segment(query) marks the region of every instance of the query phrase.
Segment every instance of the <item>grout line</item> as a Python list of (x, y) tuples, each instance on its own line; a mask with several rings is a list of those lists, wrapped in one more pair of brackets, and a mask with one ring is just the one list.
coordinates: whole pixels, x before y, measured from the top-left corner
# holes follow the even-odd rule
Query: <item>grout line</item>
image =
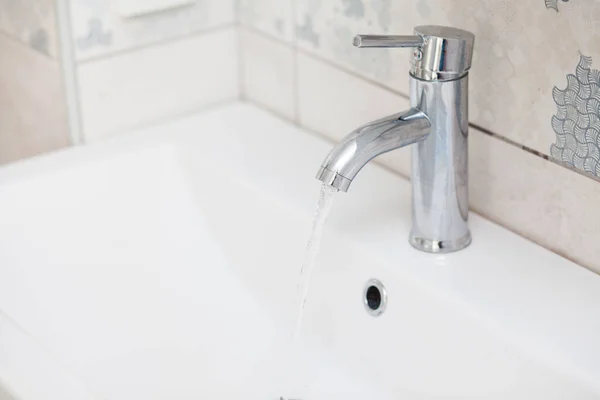
[(293, 109), (294, 123), (300, 126), (300, 109), (299, 86), (299, 76), (298, 37), (296, 27), (297, 0), (291, 0), (291, 30), (292, 38), (293, 60), (292, 68), (293, 84), (292, 91), (293, 89), (293, 95), (292, 99), (293, 103)]
[(56, 15), (56, 21), (58, 32), (58, 52), (63, 78), (64, 95), (67, 107), (67, 115), (71, 145), (75, 146), (84, 144), (84, 140), (82, 118), (81, 105), (79, 97), (80, 92), (77, 74), (77, 66), (75, 62), (75, 53), (71, 36), (72, 29), (69, 11), (69, 5), (67, 0), (57, 0), (56, 3), (57, 10)]
[(82, 59), (76, 60), (77, 64), (81, 65), (100, 60), (109, 59), (123, 55), (137, 52), (145, 49), (157, 47), (173, 42), (207, 34), (214, 33), (237, 27), (235, 22), (228, 22), (213, 27), (184, 34), (177, 35), (172, 37), (166, 38), (148, 43), (133, 46), (108, 52), (103, 54), (93, 55)]
[(238, 97), (240, 101), (245, 101), (247, 96), (246, 96), (244, 67), (245, 65), (245, 57), (243, 49), (243, 35), (241, 22), (241, 2), (235, 0), (234, 5), (234, 19), (236, 35), (237, 55), (238, 92)]
[(299, 79), (298, 54), (299, 54), (297, 49), (294, 49), (293, 54), (293, 100), (293, 110), (294, 122), (299, 125), (301, 124), (300, 106), (299, 83)]
[(553, 161), (549, 157), (549, 156), (536, 150), (520, 144), (506, 137), (493, 132), (485, 128), (474, 123), (469, 123), (469, 126), (480, 131), (485, 134), (496, 138), (506, 143), (520, 148), (524, 150), (537, 156), (549, 161)]
[(493, 132), (474, 123), (469, 123), (469, 126), (479, 131), (496, 139), (504, 142), (508, 144), (519, 148), (524, 151), (541, 158), (551, 163), (567, 169), (578, 174), (598, 182), (600, 182), (600, 178), (580, 170), (558, 160), (553, 159), (548, 155), (514, 141), (513, 140), (499, 134)]
[[(580, 170), (562, 162), (554, 159), (548, 155), (532, 148), (518, 143), (500, 134), (491, 131), (475, 123), (469, 122), (469, 127), (477, 130), (494, 138), (516, 147), (526, 152), (543, 159), (551, 163), (567, 169), (595, 181), (600, 182), (600, 178)], [(388, 92), (399, 96), (405, 99), (409, 100), (409, 96), (404, 93), (389, 87), (368, 77), (362, 75), (343, 66), (336, 64), (332, 61), (310, 51), (302, 48), (296, 45), (295, 50), (296, 54), (301, 54), (323, 63), (330, 67), (334, 68), (347, 74)], [(281, 39), (272, 36), (253, 27), (245, 26), (245, 28), (274, 42), (289, 46), (289, 43)]]
[(258, 35), (274, 43), (281, 44), (283, 44), (289, 47), (295, 47), (288, 41), (271, 35), (250, 25), (248, 25), (242, 22), (240, 22), (240, 24), (241, 28), (250, 32)]
[(246, 91), (245, 76), (244, 72), (245, 62), (245, 54), (243, 50), (243, 33), (242, 28), (240, 24), (236, 22), (236, 28), (235, 26), (236, 33), (237, 57), (238, 59), (237, 64), (238, 86), (238, 96), (241, 101), (245, 100), (247, 96)]

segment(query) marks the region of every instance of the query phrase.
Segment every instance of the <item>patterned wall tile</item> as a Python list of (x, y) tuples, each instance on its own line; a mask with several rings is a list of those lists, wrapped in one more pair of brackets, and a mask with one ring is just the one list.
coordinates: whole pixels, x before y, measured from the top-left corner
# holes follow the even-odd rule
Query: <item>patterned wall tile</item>
[(551, 156), (556, 160), (595, 176), (600, 176), (600, 71), (591, 68), (592, 58), (582, 55), (574, 73), (567, 76), (567, 85), (564, 89), (554, 88), (553, 95), (557, 108), (557, 112), (552, 118), (552, 126), (556, 134), (556, 143), (552, 144), (550, 150)]
[(57, 41), (58, 36), (56, 22), (56, 5), (54, 0), (0, 0), (0, 31), (22, 42), (37, 51), (53, 58), (57, 58), (57, 50), (58, 46)]
[(70, 145), (66, 103), (62, 81), (62, 73), (58, 62), (12, 39), (0, 35), (0, 52), (2, 59), (0, 66), (0, 123), (0, 163), (7, 163)]
[[(545, 0), (545, 4), (547, 8), (550, 8), (556, 10), (554, 11), (559, 11), (558, 6), (559, 0)], [(561, 0), (559, 1), (565, 2), (569, 1), (567, 0)]]
[(129, 18), (120, 17), (111, 4), (111, 0), (70, 0), (70, 10), (73, 40), (77, 59), (81, 60), (90, 57), (127, 49), (186, 35), (195, 32), (230, 23), (235, 22), (234, 0), (196, 0), (191, 4), (160, 12)]
[(294, 36), (293, 0), (279, 0), (275, 1), (267, 0), (236, 0), (237, 11), (240, 22), (246, 26), (255, 28), (292, 43)]
[(408, 93), (408, 76), (410, 52), (402, 49), (354, 49), (351, 44), (352, 36), (357, 32), (405, 34), (411, 32), (414, 26), (424, 24), (448, 25), (470, 30), (476, 34), (476, 47), (471, 75), (470, 108), (471, 122), (547, 155), (555, 137), (550, 121), (555, 109), (552, 93), (553, 87), (560, 83), (578, 61), (580, 52), (600, 61), (600, 3), (589, 1), (561, 3), (559, 13), (541, 1), (493, 0), (395, 0), (305, 0), (296, 2), (296, 30), (300, 47), (402, 93)]

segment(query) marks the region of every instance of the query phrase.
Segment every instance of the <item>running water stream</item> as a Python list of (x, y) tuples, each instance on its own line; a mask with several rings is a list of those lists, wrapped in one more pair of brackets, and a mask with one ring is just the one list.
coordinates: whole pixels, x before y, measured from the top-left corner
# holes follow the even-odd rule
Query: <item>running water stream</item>
[(321, 187), (319, 199), (316, 210), (314, 214), (312, 231), (308, 241), (307, 248), (302, 266), (296, 291), (298, 302), (298, 310), (296, 314), (296, 321), (292, 335), (292, 339), (291, 344), (294, 345), (302, 325), (304, 313), (304, 309), (312, 275), (319, 249), (324, 227), (332, 206), (334, 195), (338, 190), (324, 183)]
[[(309, 238), (305, 255), (301, 269), (296, 291), (297, 305), (296, 321), (292, 332), (290, 345), (291, 353), (288, 370), (291, 375), (297, 360), (298, 336), (302, 326), (306, 301), (309, 291), (311, 279), (316, 262), (325, 224), (333, 203), (333, 199), (337, 189), (326, 184), (322, 184), (320, 192), (319, 199), (314, 216), (312, 230), (311, 234)], [(300, 391), (300, 384), (298, 383), (293, 385), (294, 389)]]

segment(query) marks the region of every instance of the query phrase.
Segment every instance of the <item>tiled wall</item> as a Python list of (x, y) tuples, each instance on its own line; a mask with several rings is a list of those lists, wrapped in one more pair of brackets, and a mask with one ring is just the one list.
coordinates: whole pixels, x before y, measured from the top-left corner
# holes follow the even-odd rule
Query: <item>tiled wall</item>
[[(243, 96), (303, 126), (337, 140), (359, 124), (407, 108), (409, 58), (412, 52), (402, 49), (355, 49), (351, 43), (355, 33), (411, 34), (414, 26), (426, 24), (450, 25), (476, 33), (476, 47), (470, 79), (470, 202), (473, 210), (591, 269), (600, 272), (600, 207), (600, 165), (600, 73), (593, 68), (600, 68), (600, 3), (588, 1), (527, 0), (279, 0), (276, 7), (270, 0), (238, 0), (241, 42)], [(401, 150), (383, 156), (379, 161), (403, 175), (409, 176), (409, 151)]]
[(148, 2), (141, 0), (0, 0), (0, 53), (2, 57), (0, 68), (0, 164), (14, 161), (74, 144), (83, 143), (137, 126), (150, 124), (198, 110), (206, 106), (238, 98), (240, 89), (234, 0), (172, 0), (174, 7), (141, 15), (129, 16), (120, 11), (123, 4), (145, 7)]
[(174, 8), (141, 15), (129, 16), (120, 11), (123, 4), (134, 3), (144, 5), (145, 1), (87, 0), (69, 0), (72, 42), (75, 65), (75, 77), (81, 120), (82, 142), (86, 142), (137, 126), (150, 124), (198, 110), (205, 106), (238, 98), (239, 93), (237, 49), (234, 4), (234, 0), (213, 0), (173, 1)]
[(56, 6), (54, 0), (20, 0), (18, 1), (0, 1), (0, 164), (2, 164), (56, 149), (69, 145), (69, 132), (66, 101), (63, 86), (63, 76), (60, 68), (58, 48), (56, 18)]

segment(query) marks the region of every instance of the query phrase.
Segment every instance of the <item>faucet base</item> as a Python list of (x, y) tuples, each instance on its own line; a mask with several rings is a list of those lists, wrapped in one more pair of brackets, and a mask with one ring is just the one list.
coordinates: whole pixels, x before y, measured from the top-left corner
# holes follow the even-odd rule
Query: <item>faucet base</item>
[(409, 241), (412, 246), (418, 250), (431, 253), (447, 253), (457, 251), (465, 248), (471, 244), (471, 236), (469, 231), (467, 234), (459, 239), (448, 241), (439, 241), (415, 237), (411, 234)]

